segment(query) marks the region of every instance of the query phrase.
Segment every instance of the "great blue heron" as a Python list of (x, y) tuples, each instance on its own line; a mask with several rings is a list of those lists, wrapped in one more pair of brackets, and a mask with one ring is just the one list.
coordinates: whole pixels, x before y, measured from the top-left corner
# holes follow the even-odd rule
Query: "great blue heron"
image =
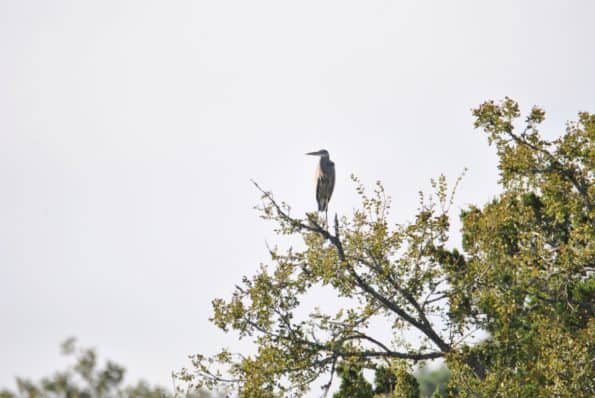
[(324, 211), (326, 216), (328, 205), (332, 195), (335, 182), (335, 171), (334, 162), (330, 161), (328, 150), (323, 149), (316, 152), (312, 152), (305, 154), (308, 155), (319, 156), (320, 158), (319, 164), (316, 173), (316, 178), (317, 182), (316, 189), (316, 197), (318, 205), (318, 211)]

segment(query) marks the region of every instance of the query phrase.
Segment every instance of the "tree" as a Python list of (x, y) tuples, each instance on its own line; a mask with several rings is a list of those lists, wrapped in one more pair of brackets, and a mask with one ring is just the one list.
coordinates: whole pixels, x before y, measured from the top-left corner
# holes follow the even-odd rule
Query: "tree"
[(347, 363), (342, 363), (337, 368), (337, 372), (341, 379), (341, 383), (339, 387), (339, 391), (333, 395), (333, 398), (371, 398), (373, 395), (373, 387), (364, 377), (361, 367), (356, 364), (354, 365)]
[(422, 398), (447, 397), (447, 387), (450, 376), (450, 372), (448, 368), (444, 366), (439, 367), (439, 368), (432, 370), (425, 368), (419, 370), (417, 376), (420, 386), (420, 397)]
[[(193, 387), (231, 386), (243, 397), (303, 396), (313, 381), (327, 374), (329, 380), (324, 387), (328, 392), (336, 366), (346, 360), (364, 370), (385, 364), (396, 370), (405, 361), (410, 364), (444, 357), (452, 373), (448, 387), (452, 396), (587, 396), (595, 394), (591, 376), (595, 324), (593, 320), (594, 262), (593, 188), (595, 115), (580, 112), (578, 122), (569, 124), (563, 137), (550, 142), (542, 138), (538, 129), (546, 114), (535, 106), (528, 115), (521, 133), (514, 129), (520, 115), (518, 104), (507, 98), (500, 103), (486, 102), (474, 110), (475, 126), (487, 133), (489, 144), (496, 144), (503, 192), (485, 206), (471, 206), (462, 212), (462, 248), (449, 248), (450, 219), (449, 210), (458, 181), (450, 191), (443, 176), (432, 182), (434, 193), (420, 196), (419, 207), (411, 222), (393, 224), (389, 219), (390, 201), (379, 182), (372, 195), (353, 177), (363, 205), (350, 216), (336, 217), (329, 227), (313, 212), (296, 218), (287, 204), (277, 201), (272, 194), (256, 185), (262, 194), (261, 218), (275, 222), (278, 235), (300, 237), (304, 244), (284, 249), (270, 248), (271, 262), (251, 277), (244, 277), (229, 300), (214, 299), (212, 321), (224, 331), (233, 331), (257, 343), (255, 355), (233, 354), (225, 349), (211, 358), (198, 354), (192, 357), (193, 367), (179, 372), (178, 377)], [(302, 298), (319, 288), (330, 289), (347, 305), (335, 311), (317, 309), (302, 317)], [(468, 335), (481, 330), (489, 336), (477, 345), (468, 341)], [(382, 322), (393, 335), (387, 340), (373, 334)], [(417, 333), (414, 342), (402, 339), (403, 332)]]
[[(454, 352), (449, 363), (459, 395), (474, 395), (479, 386), (484, 395), (499, 396), (593, 396), (595, 392), (593, 380), (593, 346), (595, 327), (593, 313), (595, 248), (593, 216), (593, 172), (595, 164), (595, 115), (580, 112), (578, 122), (569, 123), (563, 136), (549, 143), (541, 137), (538, 128), (546, 115), (540, 108), (532, 108), (521, 133), (515, 132), (514, 123), (520, 116), (518, 104), (508, 98), (499, 105), (489, 101), (474, 111), (476, 126), (483, 129), (496, 147), (500, 159), (499, 166), (504, 192), (482, 208), (471, 206), (462, 213), (464, 261), (457, 266), (450, 253), (444, 252), (444, 264), (451, 264), (450, 276), (452, 301), (459, 304), (458, 320), (476, 325), (489, 333), (490, 338), (478, 346)], [(481, 363), (483, 369), (478, 380), (473, 380), (464, 364), (470, 360)]]
[[(143, 381), (139, 381), (136, 385), (123, 385), (125, 373), (125, 368), (118, 364), (108, 360), (103, 368), (98, 366), (96, 350), (85, 348), (77, 348), (75, 339), (71, 338), (62, 343), (62, 354), (74, 358), (74, 363), (64, 370), (56, 372), (53, 376), (46, 377), (37, 383), (24, 378), (16, 378), (16, 392), (6, 389), (0, 390), (0, 398), (50, 398), (54, 397), (73, 398), (96, 398), (109, 397), (132, 398), (173, 398), (173, 393), (161, 387), (154, 387)], [(211, 396), (203, 391), (195, 391), (186, 398), (208, 398)]]
[(374, 382), (375, 386), (374, 393), (378, 395), (381, 394), (389, 394), (393, 392), (397, 383), (396, 372), (389, 368), (384, 366), (381, 366), (376, 369), (375, 373)]

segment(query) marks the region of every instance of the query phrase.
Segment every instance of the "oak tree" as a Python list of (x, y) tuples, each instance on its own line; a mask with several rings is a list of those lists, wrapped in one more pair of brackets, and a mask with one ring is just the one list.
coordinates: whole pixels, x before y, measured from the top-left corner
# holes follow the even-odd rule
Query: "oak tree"
[[(558, 139), (547, 141), (538, 130), (546, 114), (535, 106), (522, 122), (518, 104), (509, 98), (498, 103), (489, 100), (473, 111), (475, 127), (483, 131), (498, 152), (502, 191), (489, 204), (468, 206), (462, 212), (462, 246), (454, 249), (450, 244), (450, 208), (458, 180), (450, 190), (443, 176), (432, 182), (434, 190), (430, 195), (420, 194), (419, 207), (410, 221), (397, 223), (389, 217), (391, 202), (379, 182), (371, 194), (353, 177), (362, 204), (348, 216), (335, 217), (328, 225), (313, 212), (302, 217), (292, 213), (290, 206), (275, 199), (272, 193), (257, 186), (262, 195), (261, 217), (272, 222), (278, 235), (297, 237), (302, 241), (290, 248), (270, 248), (270, 264), (260, 267), (253, 276), (243, 278), (229, 299), (214, 299), (212, 321), (225, 332), (232, 331), (255, 342), (255, 354), (233, 353), (225, 349), (213, 356), (192, 355), (192, 367), (177, 374), (192, 387), (230, 387), (242, 397), (303, 396), (315, 380), (326, 376), (323, 388), (327, 393), (336, 372), (341, 369), (393, 369), (396, 377), (395, 396), (399, 396), (399, 369), (422, 361), (443, 358), (451, 370), (448, 393), (453, 396), (594, 396), (593, 369), (595, 330), (593, 307), (595, 248), (593, 214), (593, 188), (595, 115), (582, 112)], [(303, 303), (309, 294), (317, 294), (322, 289), (330, 290), (345, 306), (335, 309), (316, 309), (304, 314)], [(478, 330), (486, 337), (478, 343), (468, 337)]]

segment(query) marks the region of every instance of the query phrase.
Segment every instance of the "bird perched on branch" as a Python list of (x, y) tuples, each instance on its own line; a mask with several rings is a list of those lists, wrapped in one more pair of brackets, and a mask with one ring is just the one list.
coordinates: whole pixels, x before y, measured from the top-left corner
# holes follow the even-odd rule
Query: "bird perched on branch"
[(320, 159), (316, 173), (316, 179), (317, 183), (316, 188), (316, 197), (318, 205), (318, 211), (324, 211), (326, 216), (328, 209), (328, 204), (332, 195), (335, 182), (335, 171), (334, 162), (330, 161), (328, 150), (323, 149), (316, 152), (307, 153), (306, 155), (319, 156)]

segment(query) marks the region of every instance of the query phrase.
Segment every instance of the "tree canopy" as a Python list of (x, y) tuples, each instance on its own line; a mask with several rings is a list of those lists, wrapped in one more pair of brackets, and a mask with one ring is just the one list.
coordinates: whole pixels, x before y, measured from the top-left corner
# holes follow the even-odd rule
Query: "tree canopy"
[[(105, 361), (105, 366), (100, 366), (96, 350), (89, 348), (82, 348), (78, 347), (74, 338), (70, 338), (62, 344), (62, 353), (73, 360), (72, 364), (48, 377), (43, 378), (37, 382), (21, 377), (16, 378), (16, 390), (0, 389), (0, 398), (120, 398), (174, 398), (174, 393), (162, 387), (152, 386), (144, 381), (140, 381), (135, 384), (127, 385), (124, 381), (126, 371), (124, 367), (110, 360)], [(203, 391), (196, 390), (184, 396), (188, 398), (208, 398), (213, 396)]]
[[(443, 357), (451, 372), (447, 394), (453, 396), (493, 397), (524, 396), (595, 396), (593, 360), (595, 335), (593, 315), (594, 273), (593, 173), (595, 158), (595, 115), (581, 112), (558, 139), (547, 141), (538, 130), (546, 112), (534, 106), (522, 122), (518, 103), (508, 98), (500, 102), (487, 101), (474, 110), (475, 125), (497, 149), (502, 191), (485, 205), (470, 205), (461, 212), (462, 246), (454, 249), (449, 240), (452, 233), (450, 209), (458, 180), (450, 190), (443, 176), (431, 182), (435, 192), (420, 195), (419, 207), (409, 222), (395, 223), (389, 216), (391, 201), (379, 182), (371, 194), (353, 177), (362, 204), (349, 216), (336, 217), (328, 224), (313, 212), (300, 217), (293, 214), (289, 205), (276, 200), (272, 193), (262, 189), (261, 217), (274, 223), (277, 235), (299, 237), (303, 243), (287, 248), (270, 247), (270, 261), (250, 277), (244, 277), (229, 299), (213, 299), (213, 322), (224, 331), (232, 331), (255, 342), (256, 352), (250, 355), (222, 350), (214, 356), (192, 355), (192, 366), (177, 375), (192, 387), (230, 387), (242, 397), (303, 396), (315, 380), (326, 377), (323, 388), (327, 392), (335, 373), (352, 372), (352, 381), (360, 378), (360, 369), (389, 369), (396, 379), (390, 396), (416, 396), (415, 388), (407, 380), (412, 364)], [(303, 300), (318, 289), (329, 289), (347, 305), (334, 311), (316, 309), (304, 315)], [(486, 337), (480, 343), (469, 337), (479, 331)], [(353, 388), (344, 378), (340, 388)], [(372, 394), (371, 386), (359, 393)]]

